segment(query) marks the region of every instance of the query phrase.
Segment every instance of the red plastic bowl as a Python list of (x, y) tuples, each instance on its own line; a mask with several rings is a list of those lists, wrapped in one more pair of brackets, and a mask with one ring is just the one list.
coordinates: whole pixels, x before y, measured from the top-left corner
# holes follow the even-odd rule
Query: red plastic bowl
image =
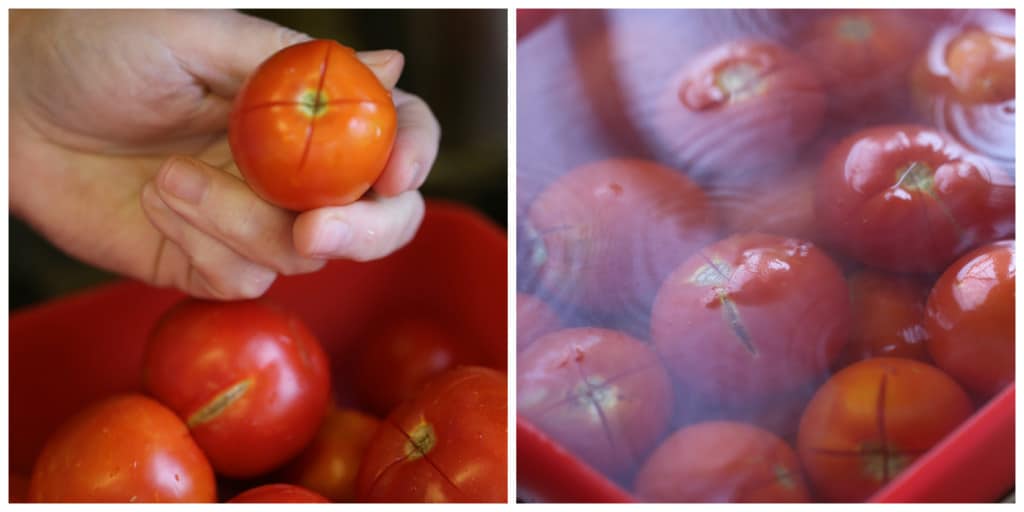
[[(484, 364), (505, 370), (507, 362), (507, 242), (503, 231), (477, 213), (455, 204), (430, 202), (420, 231), (408, 246), (384, 259), (368, 263), (335, 261), (313, 274), (279, 278), (265, 297), (300, 316), (314, 332), (334, 361), (363, 331), (397, 311), (419, 305), (431, 309), (479, 345)], [(62, 422), (89, 403), (117, 392), (141, 390), (141, 364), (145, 340), (158, 316), (184, 296), (176, 291), (153, 288), (136, 282), (124, 281), (13, 312), (10, 317), (10, 451), (9, 468), (11, 501), (22, 501), (26, 478), (45, 440)]]

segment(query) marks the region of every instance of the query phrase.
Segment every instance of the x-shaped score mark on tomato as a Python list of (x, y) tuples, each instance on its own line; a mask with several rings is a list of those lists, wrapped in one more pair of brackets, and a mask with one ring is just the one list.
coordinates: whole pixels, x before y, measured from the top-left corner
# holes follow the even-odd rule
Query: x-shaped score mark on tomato
[(811, 446), (810, 450), (821, 455), (838, 456), (861, 457), (863, 473), (875, 480), (885, 483), (898, 474), (910, 464), (916, 456), (923, 454), (927, 450), (898, 450), (893, 448), (886, 433), (886, 391), (888, 378), (888, 374), (882, 374), (875, 402), (875, 418), (877, 426), (877, 439), (868, 439), (861, 441), (860, 449), (831, 449)]
[(915, 161), (896, 171), (896, 181), (892, 187), (892, 194), (902, 194), (920, 192), (932, 200), (950, 223), (958, 237), (964, 237), (964, 231), (957, 222), (948, 206), (935, 192), (934, 173), (933, 167), (921, 161)]
[(707, 263), (700, 266), (688, 280), (688, 282), (696, 285), (710, 288), (710, 293), (704, 300), (704, 306), (711, 308), (721, 308), (721, 315), (738, 341), (754, 359), (759, 357), (759, 352), (742, 320), (740, 312), (735, 301), (730, 295), (729, 284), (737, 269), (718, 257), (709, 257), (701, 251), (701, 256)]

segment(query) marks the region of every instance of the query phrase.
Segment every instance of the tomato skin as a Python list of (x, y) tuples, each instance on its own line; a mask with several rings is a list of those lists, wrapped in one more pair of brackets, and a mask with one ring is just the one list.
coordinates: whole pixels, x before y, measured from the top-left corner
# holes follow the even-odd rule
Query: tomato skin
[(139, 394), (125, 394), (114, 396), (91, 405), (61, 426), (50, 438), (36, 461), (29, 489), (29, 500), (36, 502), (216, 502), (216, 491), (213, 470), (203, 453), (189, 434), (188, 429), (174, 413), (154, 400)]
[(470, 343), (463, 341), (436, 320), (425, 316), (405, 316), (378, 327), (369, 334), (354, 356), (351, 385), (360, 404), (376, 415), (385, 416), (396, 406), (415, 395), (426, 381), (459, 365), (476, 363), (480, 357), (472, 352)]
[(1013, 17), (989, 14), (971, 22), (941, 27), (932, 39), (928, 51), (917, 62), (911, 75), (912, 88), (919, 101), (933, 101), (938, 98), (946, 98), (964, 105), (974, 105), (988, 103), (1001, 103), (1013, 99), (1015, 95), (1015, 43)]
[(596, 328), (572, 328), (554, 332), (537, 340), (519, 356), (517, 386), (518, 412), (556, 441), (601, 472), (618, 478), (631, 474), (668, 430), (673, 408), (671, 382), (656, 354), (648, 345), (621, 332)]
[(732, 173), (766, 168), (766, 163), (783, 161), (792, 157), (796, 151), (818, 133), (824, 116), (826, 100), (819, 77), (803, 58), (772, 42), (753, 40), (741, 40), (724, 43), (708, 49), (696, 56), (671, 80), (650, 111), (650, 138), (659, 150), (659, 159), (696, 172), (701, 182), (728, 179)]
[(360, 470), (357, 482), (357, 496), (360, 500), (379, 502), (507, 502), (507, 378), (505, 374), (488, 368), (465, 366), (447, 372), (429, 381), (415, 397), (397, 407), (388, 417), (371, 442)]
[(298, 457), (284, 468), (283, 474), (286, 481), (313, 491), (334, 502), (354, 501), (356, 480), (360, 465), (372, 439), (381, 425), (381, 421), (373, 417), (353, 409), (337, 409), (332, 407), (325, 418), (316, 436)]
[(922, 45), (917, 28), (906, 13), (890, 10), (839, 10), (829, 12), (815, 20), (799, 37), (798, 45), (800, 54), (806, 57), (813, 65), (828, 93), (831, 113), (846, 119), (860, 119), (878, 112), (898, 112), (903, 109), (907, 99), (900, 94), (905, 88), (906, 74)]
[(326, 498), (308, 489), (299, 486), (287, 484), (267, 484), (247, 490), (229, 500), (228, 503), (330, 503)]
[(635, 485), (636, 492), (640, 500), (654, 502), (807, 502), (811, 499), (796, 454), (789, 445), (772, 433), (744, 423), (724, 421), (713, 421), (690, 425), (673, 433), (655, 450), (638, 473)]
[(568, 172), (542, 192), (529, 209), (527, 224), (539, 246), (530, 259), (527, 275), (536, 270), (538, 283), (529, 291), (543, 291), (554, 300), (575, 306), (586, 314), (604, 317), (620, 316), (625, 324), (646, 324), (649, 305), (661, 281), (679, 261), (716, 237), (717, 228), (702, 191), (683, 174), (653, 162), (633, 159), (612, 159), (587, 164)]
[[(315, 434), (327, 409), (330, 383), (327, 357), (315, 337), (297, 317), (262, 301), (217, 302), (188, 299), (172, 308), (161, 318), (150, 337), (143, 363), (143, 385), (148, 392), (173, 410), (189, 424), (193, 436), (206, 453), (217, 472), (227, 476), (243, 478), (266, 473), (299, 453)], [(203, 418), (202, 411), (214, 411), (219, 403), (224, 407), (218, 412)], [(216, 399), (227, 397), (226, 403)]]
[[(359, 199), (379, 177), (389, 159), (397, 128), (396, 111), (389, 91), (384, 88), (370, 69), (359, 61), (354, 50), (331, 40), (315, 40), (290, 46), (271, 56), (249, 77), (235, 98), (229, 124), (229, 141), (236, 164), (249, 185), (265, 200), (291, 210), (307, 210), (326, 206), (347, 204)], [(318, 90), (327, 102), (321, 113), (314, 115)]]
[(925, 325), (931, 336), (926, 347), (937, 365), (972, 392), (983, 399), (991, 398), (1014, 380), (1015, 372), (1014, 306), (1015, 302), (1015, 255), (1014, 240), (997, 242), (977, 249), (963, 256), (944, 272), (933, 288), (928, 298)]
[(815, 204), (821, 230), (836, 247), (865, 264), (886, 270), (906, 272), (939, 272), (960, 254), (981, 244), (1007, 236), (1014, 231), (1014, 185), (1011, 177), (985, 158), (968, 150), (938, 130), (915, 125), (892, 125), (869, 128), (848, 137), (829, 153), (818, 175)]
[(562, 327), (562, 323), (556, 312), (541, 299), (531, 295), (519, 292), (517, 296), (517, 315), (516, 343), (517, 351), (520, 352), (524, 350), (537, 339)]
[(801, 417), (797, 447), (807, 475), (821, 498), (838, 501), (860, 501), (866, 499), (943, 438), (973, 413), (973, 406), (969, 397), (953, 379), (931, 365), (904, 358), (873, 358), (855, 363), (835, 374), (818, 390)]
[(666, 280), (655, 301), (651, 321), (652, 339), (672, 375), (681, 386), (704, 397), (728, 404), (751, 403), (775, 394), (793, 390), (824, 374), (837, 357), (849, 333), (849, 302), (846, 284), (834, 262), (812, 243), (796, 239), (753, 233), (732, 236), (705, 248), (678, 267)]
[(870, 270), (861, 270), (848, 277), (851, 300), (851, 329), (850, 340), (845, 347), (842, 359), (844, 366), (852, 362), (873, 357), (904, 357), (925, 362), (930, 362), (926, 347), (929, 335), (924, 325), (924, 306), (928, 291), (927, 285), (916, 277), (894, 274), (888, 274)]

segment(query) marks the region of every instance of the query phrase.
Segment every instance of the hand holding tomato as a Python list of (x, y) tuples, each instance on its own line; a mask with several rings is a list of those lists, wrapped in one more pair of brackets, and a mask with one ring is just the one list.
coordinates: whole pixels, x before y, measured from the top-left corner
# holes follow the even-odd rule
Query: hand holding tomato
[[(173, 286), (198, 297), (228, 299), (261, 296), (278, 274), (310, 273), (322, 267), (324, 258), (375, 259), (390, 253), (410, 240), (422, 217), (423, 203), (417, 191), (438, 153), (438, 123), (422, 100), (398, 90), (391, 90), (399, 128), (383, 173), (374, 184), (375, 196), (344, 207), (319, 209), (297, 214), (262, 201), (238, 175), (225, 134), (232, 99), (259, 63), (284, 46), (308, 40), (308, 36), (235, 12), (153, 10), (142, 12), (110, 11), (99, 12), (25, 11), (12, 17), (11, 81), (11, 165), (12, 211), (37, 227), (56, 245), (86, 262), (160, 286)], [(392, 89), (402, 69), (402, 56), (395, 51), (358, 53), (386, 89)], [(45, 98), (63, 98), (60, 109)]]

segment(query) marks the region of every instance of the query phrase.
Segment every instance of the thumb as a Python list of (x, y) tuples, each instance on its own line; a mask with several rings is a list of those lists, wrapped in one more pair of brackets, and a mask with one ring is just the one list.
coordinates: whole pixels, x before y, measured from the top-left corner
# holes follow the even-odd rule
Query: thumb
[(404, 58), (403, 54), (395, 50), (377, 50), (373, 51), (359, 52), (357, 55), (360, 61), (368, 67), (373, 72), (380, 82), (382, 86), (389, 90), (393, 89), (397, 83), (404, 67)]
[(271, 55), (284, 48), (311, 39), (308, 35), (274, 23), (233, 11), (201, 11), (174, 11), (177, 19), (163, 25), (169, 30), (163, 35), (171, 49), (186, 68), (195, 75), (217, 95), (226, 98), (233, 97), (246, 79), (259, 65)]

